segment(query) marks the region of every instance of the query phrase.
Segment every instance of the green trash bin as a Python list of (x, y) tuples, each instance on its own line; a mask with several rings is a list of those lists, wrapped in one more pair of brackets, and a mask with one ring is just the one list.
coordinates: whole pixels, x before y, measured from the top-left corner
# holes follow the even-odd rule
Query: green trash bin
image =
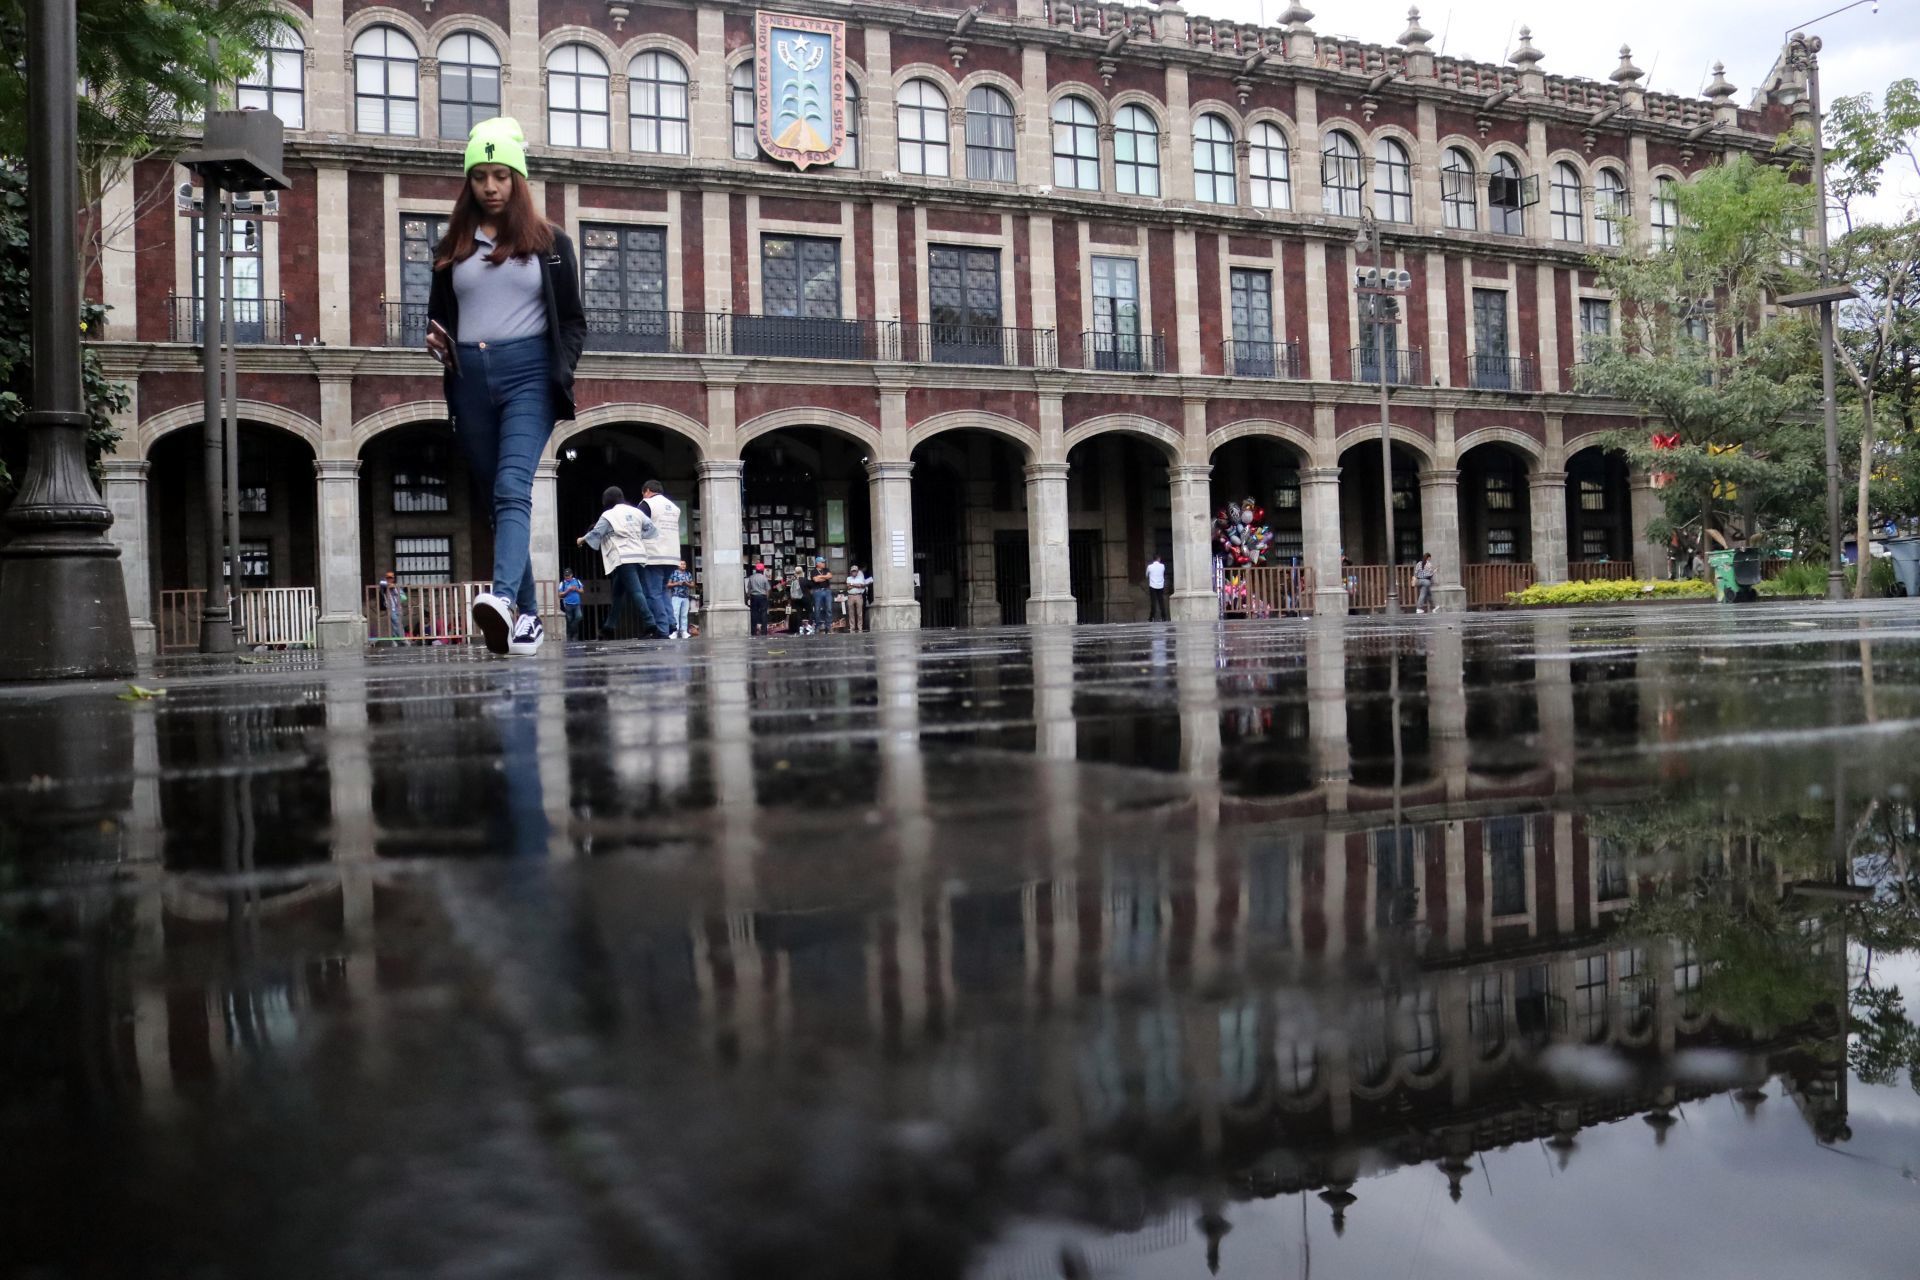
[(1717, 599), (1723, 603), (1746, 602), (1757, 599), (1757, 587), (1762, 577), (1764, 554), (1757, 550), (1729, 550), (1710, 551), (1707, 558), (1713, 573)]

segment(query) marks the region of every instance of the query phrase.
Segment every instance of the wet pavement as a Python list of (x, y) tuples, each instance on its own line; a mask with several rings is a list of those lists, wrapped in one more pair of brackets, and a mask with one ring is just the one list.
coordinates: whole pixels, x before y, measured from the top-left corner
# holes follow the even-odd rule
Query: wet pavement
[(453, 651), (287, 656), (233, 670), (180, 659), (140, 678), (165, 696), (128, 702), (114, 685), (0, 691), (0, 1271), (31, 1277), (1092, 1277), (1914, 1277), (1920, 1238), (1920, 872), (1913, 864), (1920, 748), (1920, 610), (1772, 605), (1489, 616), (713, 641), (666, 648), (578, 647), (513, 664)]

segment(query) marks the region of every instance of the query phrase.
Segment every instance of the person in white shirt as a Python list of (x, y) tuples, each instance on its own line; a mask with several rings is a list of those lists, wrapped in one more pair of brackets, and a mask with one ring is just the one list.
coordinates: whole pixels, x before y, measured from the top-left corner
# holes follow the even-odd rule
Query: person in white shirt
[(1156, 554), (1146, 567), (1146, 580), (1150, 598), (1149, 621), (1169, 621), (1169, 616), (1166, 582), (1166, 566)]
[(846, 609), (849, 632), (866, 631), (865, 599), (872, 580), (856, 563), (850, 567), (846, 580)]

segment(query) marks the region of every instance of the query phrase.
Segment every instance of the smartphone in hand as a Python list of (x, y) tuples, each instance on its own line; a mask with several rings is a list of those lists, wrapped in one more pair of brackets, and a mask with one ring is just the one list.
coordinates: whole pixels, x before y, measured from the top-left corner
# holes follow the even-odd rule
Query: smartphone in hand
[(429, 339), (427, 346), (429, 353), (446, 368), (458, 374), (458, 358), (453, 338), (439, 321), (429, 319)]

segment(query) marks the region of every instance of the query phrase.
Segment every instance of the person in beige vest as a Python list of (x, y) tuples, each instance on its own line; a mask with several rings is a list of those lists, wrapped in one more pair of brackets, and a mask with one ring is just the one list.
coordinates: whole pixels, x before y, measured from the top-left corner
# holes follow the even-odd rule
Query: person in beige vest
[(656, 530), (646, 513), (627, 503), (623, 491), (613, 485), (603, 492), (603, 514), (592, 530), (576, 540), (576, 545), (601, 551), (604, 569), (613, 585), (613, 605), (599, 630), (602, 639), (610, 638), (616, 631), (625, 604), (635, 609), (643, 626), (660, 630), (643, 593), (640, 572), (648, 537)]
[(682, 559), (680, 528), (680, 508), (667, 497), (659, 481), (650, 479), (643, 484), (641, 500), (637, 505), (650, 519), (655, 532), (647, 538), (642, 552), (640, 572), (643, 592), (656, 627), (664, 637), (674, 631), (672, 607), (667, 589), (668, 579)]

